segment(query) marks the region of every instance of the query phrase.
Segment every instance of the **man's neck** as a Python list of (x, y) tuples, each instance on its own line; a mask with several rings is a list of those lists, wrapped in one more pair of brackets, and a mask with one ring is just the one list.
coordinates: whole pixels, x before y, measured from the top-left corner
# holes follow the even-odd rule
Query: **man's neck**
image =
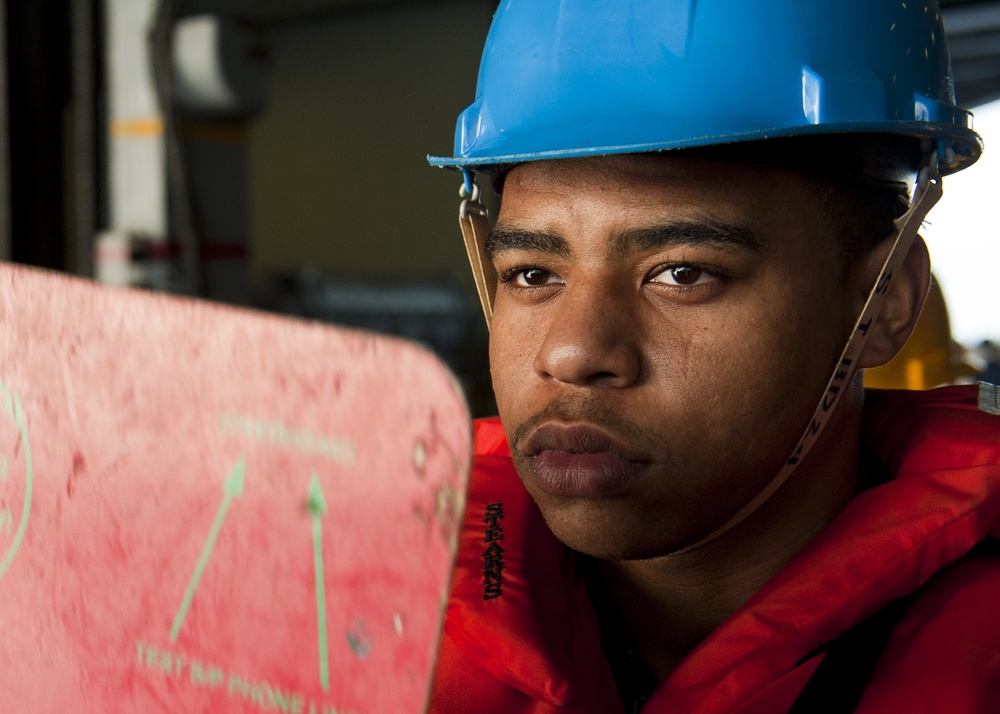
[(657, 681), (664, 681), (678, 664), (714, 630), (745, 603), (840, 512), (856, 493), (858, 480), (858, 450), (850, 449), (836, 457), (828, 453), (802, 468), (752, 517), (718, 539), (687, 553), (633, 561), (596, 561), (595, 584), (602, 600), (602, 626), (621, 626), (631, 648)]

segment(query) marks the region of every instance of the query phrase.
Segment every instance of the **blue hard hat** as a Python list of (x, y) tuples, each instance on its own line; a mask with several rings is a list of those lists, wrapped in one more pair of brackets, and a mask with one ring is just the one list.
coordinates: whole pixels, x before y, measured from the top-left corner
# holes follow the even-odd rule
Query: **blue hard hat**
[(429, 156), (431, 164), (475, 170), (532, 160), (698, 147), (781, 137), (850, 133), (882, 133), (939, 140), (942, 174), (958, 170), (976, 161), (982, 150), (981, 138), (971, 129), (971, 114), (956, 106), (948, 51), (936, 0), (504, 0), (496, 13), (481, 62), (476, 100), (458, 118), (454, 157)]

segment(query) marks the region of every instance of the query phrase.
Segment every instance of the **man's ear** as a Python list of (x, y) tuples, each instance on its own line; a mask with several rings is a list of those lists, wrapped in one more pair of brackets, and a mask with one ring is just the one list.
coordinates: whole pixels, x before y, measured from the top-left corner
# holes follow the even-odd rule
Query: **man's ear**
[[(867, 342), (860, 358), (859, 368), (877, 367), (890, 361), (904, 345), (914, 328), (928, 293), (930, 281), (930, 261), (927, 247), (922, 237), (918, 235), (901, 265), (893, 277), (879, 315), (869, 330)], [(865, 291), (866, 299), (893, 244), (891, 237), (880, 244), (861, 260), (860, 270), (856, 271), (857, 278), (862, 281), (867, 280)]]

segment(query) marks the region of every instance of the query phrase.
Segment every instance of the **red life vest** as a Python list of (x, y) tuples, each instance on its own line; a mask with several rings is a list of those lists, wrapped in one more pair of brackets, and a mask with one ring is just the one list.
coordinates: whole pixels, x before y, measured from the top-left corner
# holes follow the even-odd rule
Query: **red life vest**
[[(699, 713), (771, 714), (788, 710), (823, 657), (816, 649), (898, 598), (923, 588), (900, 624), (894, 628), (860, 703), (858, 712), (996, 712), (1000, 704), (1000, 558), (961, 558), (977, 543), (1000, 532), (1000, 418), (977, 410), (974, 388), (951, 388), (922, 392), (870, 392), (866, 401), (865, 438), (892, 476), (892, 481), (864, 492), (742, 607), (721, 625), (660, 684), (643, 710), (644, 714)], [(621, 712), (617, 688), (601, 650), (599, 626), (572, 555), (549, 531), (515, 473), (498, 420), (477, 422), (475, 467), (430, 711), (492, 713)]]

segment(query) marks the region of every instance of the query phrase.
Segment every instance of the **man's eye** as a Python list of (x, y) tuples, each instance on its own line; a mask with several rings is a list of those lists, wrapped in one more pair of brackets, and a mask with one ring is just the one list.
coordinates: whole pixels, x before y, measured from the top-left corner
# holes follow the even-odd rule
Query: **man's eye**
[(520, 287), (533, 287), (545, 285), (557, 282), (556, 276), (552, 273), (543, 269), (533, 268), (519, 270), (513, 276), (513, 282)]
[(689, 265), (674, 265), (665, 268), (651, 277), (650, 281), (679, 286), (692, 286), (703, 283), (712, 278), (712, 276), (701, 268)]

